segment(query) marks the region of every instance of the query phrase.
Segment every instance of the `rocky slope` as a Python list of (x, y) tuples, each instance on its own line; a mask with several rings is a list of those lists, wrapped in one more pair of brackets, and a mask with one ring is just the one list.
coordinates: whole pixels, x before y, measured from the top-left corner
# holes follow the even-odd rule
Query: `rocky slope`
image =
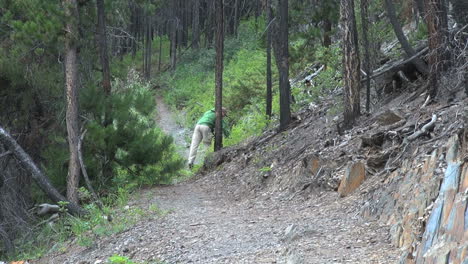
[(213, 189), (225, 188), (235, 200), (255, 200), (267, 197), (277, 200), (295, 199), (299, 196), (305, 199), (314, 199), (316, 192), (337, 191), (343, 199), (335, 202), (346, 203), (347, 199), (354, 199), (347, 209), (368, 219), (374, 219), (389, 227), (392, 244), (403, 252), (399, 263), (468, 263), (468, 221), (467, 196), (468, 192), (467, 137), (465, 130), (467, 114), (467, 98), (460, 92), (448, 101), (441, 97), (438, 103), (427, 104), (425, 93), (404, 91), (380, 109), (376, 114), (362, 117), (354, 129), (338, 134), (339, 118), (327, 115), (327, 110), (331, 108), (335, 94), (323, 99), (321, 104), (299, 113), (299, 118), (288, 131), (280, 133), (270, 132), (239, 147), (225, 150), (211, 159), (205, 170), (212, 171), (202, 180)]

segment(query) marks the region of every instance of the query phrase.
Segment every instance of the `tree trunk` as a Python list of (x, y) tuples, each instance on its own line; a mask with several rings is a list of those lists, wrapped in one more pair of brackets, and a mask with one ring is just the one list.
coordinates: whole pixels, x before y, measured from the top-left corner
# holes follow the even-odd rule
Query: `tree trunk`
[(331, 40), (330, 33), (331, 35), (332, 24), (329, 18), (325, 18), (323, 22), (323, 29), (324, 33), (323, 38), (323, 46), (325, 47), (329, 47), (331, 44)]
[(208, 47), (212, 47), (214, 35), (215, 22), (216, 23), (214, 18), (216, 14), (213, 13), (215, 13), (214, 2), (215, 0), (208, 0), (208, 16), (207, 27), (205, 28), (206, 34), (205, 32), (206, 38), (206, 46)]
[(110, 96), (111, 92), (110, 72), (107, 45), (106, 28), (105, 13), (105, 9), (104, 0), (96, 0), (97, 12), (98, 23), (97, 24), (98, 48), (99, 52), (102, 70), (102, 85), (106, 96)]
[(354, 9), (354, 0), (341, 0), (341, 14), (343, 33), (342, 32), (343, 40), (342, 38), (343, 46), (343, 62), (344, 100), (344, 128), (347, 129), (351, 128), (354, 124), (355, 120), (360, 114), (360, 66), (358, 42), (356, 23)]
[(239, 17), (239, 0), (235, 0), (234, 7), (234, 34), (236, 38), (238, 37), (238, 33)]
[[(255, 2), (255, 33), (259, 32), (258, 31), (258, 18), (260, 15), (260, 0), (254, 0)], [(279, 0), (277, 1), (282, 1), (280, 0)]]
[(176, 10), (177, 32), (176, 30), (177, 39), (176, 43), (177, 47), (179, 50), (180, 51), (183, 46), (183, 11), (181, 3), (185, 0), (174, 0), (177, 4)]
[(200, 37), (199, 38), (200, 13), (200, 0), (194, 0), (193, 13), (192, 32), (192, 46), (194, 49), (198, 49), (199, 47), (199, 43)]
[(370, 63), (370, 50), (368, 36), (368, 31), (369, 17), (368, 10), (369, 4), (369, 0), (362, 0), (360, 1), (361, 5), (361, 21), (363, 36), (363, 43), (365, 55), (364, 58), (364, 70), (366, 74), (367, 78), (366, 79), (366, 112), (369, 113), (370, 111), (370, 78), (369, 78), (371, 74)]
[(138, 35), (139, 27), (139, 19), (138, 8), (136, 4), (136, 3), (131, 2), (132, 23), (132, 33), (131, 31), (132, 37), (131, 41), (132, 57), (134, 58), (136, 56)]
[(424, 20), (425, 16), (424, 5), (423, 1), (425, 0), (414, 0), (418, 11), (421, 18), (422, 17)]
[(171, 1), (171, 21), (172, 19), (170, 32), (171, 36), (170, 38), (171, 46), (171, 70), (174, 71), (176, 70), (176, 64), (177, 44), (177, 22), (178, 24), (176, 13), (176, 1)]
[(151, 76), (151, 57), (152, 49), (151, 51), (152, 45), (152, 17), (148, 15), (146, 16), (145, 39), (145, 47), (144, 54), (145, 60), (144, 75), (146, 80), (150, 80)]
[[(414, 49), (412, 48), (403, 32), (402, 28), (399, 22), (393, 5), (392, 0), (385, 0), (385, 4), (388, 17), (396, 35), (400, 43), (408, 58), (414, 56), (416, 53)], [(419, 72), (425, 75), (429, 74), (429, 70), (427, 65), (421, 58), (415, 58), (414, 63)]]
[(223, 70), (224, 36), (224, 7), (223, 0), (215, 0), (216, 20), (217, 27), (216, 28), (216, 73), (215, 80), (216, 84), (215, 101), (216, 99), (215, 108), (216, 112), (215, 131), (215, 139), (214, 150), (217, 151), (221, 149), (223, 145), (222, 142), (222, 92)]
[(447, 11), (445, 5), (445, 1), (441, 0), (425, 0), (426, 21), (428, 30), (429, 56), (428, 60), (430, 68), (428, 92), (432, 100), (436, 98), (438, 87), (438, 81), (441, 76), (441, 72), (446, 69), (448, 63), (447, 40), (448, 29), (447, 22)]
[[(52, 185), (49, 180), (40, 170), (36, 165), (31, 158), (17, 143), (11, 136), (7, 131), (0, 127), (0, 143), (4, 145), (7, 150), (11, 151), (24, 167), (31, 175), (31, 176), (37, 184), (47, 195), (50, 199), (56, 203), (63, 201), (68, 202), (66, 198), (59, 193)], [(67, 206), (68, 211), (72, 214), (77, 215), (82, 215), (87, 213), (74, 202), (70, 200)]]
[[(102, 84), (104, 92), (106, 98), (109, 98), (111, 94), (111, 90), (110, 71), (108, 54), (107, 47), (106, 24), (105, 17), (106, 19), (105, 7), (104, 0), (96, 0), (98, 24), (97, 25), (98, 48), (99, 54), (102, 70)], [(112, 123), (112, 119), (110, 118), (111, 112), (111, 106), (109, 102), (107, 102), (105, 107), (104, 120), (104, 127), (108, 126)], [(101, 169), (105, 179), (109, 179), (112, 174), (112, 168), (109, 166), (105, 166)], [(105, 137), (105, 141), (106, 145), (110, 144), (109, 142), (109, 138)]]
[(77, 74), (77, 46), (78, 28), (77, 21), (78, 15), (77, 0), (65, 0), (65, 13), (68, 20), (66, 24), (65, 54), (66, 104), (67, 102), (66, 119), (70, 156), (67, 183), (67, 198), (72, 202), (78, 204), (78, 192), (80, 173), (78, 154), (79, 126), (78, 123), (78, 97)]
[(266, 50), (267, 60), (266, 79), (267, 83), (266, 96), (266, 114), (269, 119), (271, 119), (272, 113), (272, 80), (271, 57), (271, 45), (272, 40), (271, 27), (272, 16), (271, 11), (271, 1), (273, 0), (265, 0), (267, 1), (266, 8), (266, 13), (267, 19), (266, 17), (267, 33)]
[(158, 72), (162, 71), (161, 70), (162, 56), (162, 39), (163, 35), (162, 30), (161, 31), (162, 26), (159, 26), (159, 47), (158, 68)]
[(289, 57), (288, 28), (288, 0), (279, 0), (278, 13), (277, 40), (272, 42), (275, 51), (276, 61), (279, 73), (279, 81), (280, 103), (280, 130), (285, 130), (289, 124), (291, 120), (290, 104), (290, 100), (291, 94), (290, 94), (289, 71)]

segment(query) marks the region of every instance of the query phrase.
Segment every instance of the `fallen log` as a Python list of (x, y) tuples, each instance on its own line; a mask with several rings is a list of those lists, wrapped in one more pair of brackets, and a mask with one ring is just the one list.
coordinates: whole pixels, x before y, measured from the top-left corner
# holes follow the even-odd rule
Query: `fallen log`
[(83, 209), (78, 205), (67, 200), (64, 196), (60, 194), (57, 190), (51, 183), (47, 176), (43, 174), (41, 170), (39, 169), (31, 158), (15, 140), (11, 136), (7, 131), (0, 127), (0, 143), (4, 145), (7, 150), (11, 151), (24, 167), (31, 175), (31, 176), (41, 189), (47, 194), (50, 199), (56, 203), (63, 201), (67, 203), (66, 207), (68, 210), (68, 212), (74, 215), (83, 215), (88, 213)]
[(403, 60), (397, 61), (390, 65), (384, 65), (378, 69), (373, 72), (370, 77), (362, 78), (360, 82), (364, 82), (368, 79), (366, 78), (374, 79), (380, 76), (388, 73), (392, 76), (400, 71), (402, 71), (408, 63), (413, 63), (413, 61), (417, 58), (418, 58), (428, 51), (428, 47), (425, 47), (425, 48), (421, 50), (414, 55), (407, 59)]

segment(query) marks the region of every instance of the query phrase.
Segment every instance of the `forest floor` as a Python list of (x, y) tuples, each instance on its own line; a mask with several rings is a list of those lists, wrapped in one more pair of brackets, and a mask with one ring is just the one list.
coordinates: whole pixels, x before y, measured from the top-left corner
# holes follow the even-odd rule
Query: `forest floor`
[[(279, 199), (263, 194), (252, 196), (233, 196), (231, 190), (236, 187), (227, 180), (222, 184), (223, 178), (218, 178), (216, 184), (210, 184), (214, 173), (206, 175), (200, 173), (188, 181), (168, 186), (160, 186), (144, 190), (127, 205), (131, 208), (136, 207), (147, 210), (150, 205), (157, 204), (160, 213), (149, 216), (127, 230), (113, 236), (98, 238), (92, 247), (72, 245), (62, 253), (55, 253), (33, 263), (78, 263), (82, 264), (106, 263), (109, 257), (116, 254), (127, 257), (138, 263), (289, 263), (293, 264), (334, 263), (383, 263), (390, 264), (398, 262), (399, 251), (391, 245), (388, 227), (382, 225), (377, 222), (363, 219), (353, 205), (360, 198), (358, 194), (341, 199), (335, 191), (317, 191), (306, 197), (298, 195), (290, 199)], [(187, 149), (183, 131), (174, 121), (173, 116), (166, 106), (158, 99), (159, 118), (162, 129), (175, 137), (176, 144), (182, 145), (181, 150)]]

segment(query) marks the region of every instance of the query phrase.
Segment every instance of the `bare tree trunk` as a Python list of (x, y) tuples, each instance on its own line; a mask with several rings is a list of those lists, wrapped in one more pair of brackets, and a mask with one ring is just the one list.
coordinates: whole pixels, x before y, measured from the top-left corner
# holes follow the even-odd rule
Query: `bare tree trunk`
[(217, 151), (221, 149), (223, 145), (222, 142), (222, 92), (223, 70), (224, 48), (224, 7), (223, 0), (215, 0), (216, 20), (217, 27), (216, 28), (216, 74), (215, 78), (216, 86), (215, 101), (216, 99), (215, 108), (216, 112), (215, 131), (215, 139), (214, 150)]
[(236, 38), (238, 37), (238, 33), (239, 17), (239, 0), (235, 0), (234, 7), (234, 34)]
[(78, 15), (77, 0), (65, 0), (65, 13), (68, 20), (66, 24), (65, 55), (66, 103), (67, 101), (66, 121), (67, 127), (70, 156), (67, 183), (67, 198), (72, 202), (78, 204), (78, 192), (80, 173), (80, 169), (78, 157), (78, 144), (79, 136), (78, 113), (78, 97), (77, 74), (77, 47), (76, 43), (78, 36), (78, 28), (77, 21)]
[(340, 7), (343, 32), (343, 40), (342, 38), (343, 46), (343, 63), (344, 71), (343, 69), (344, 91), (344, 128), (351, 128), (354, 124), (355, 120), (360, 114), (360, 66), (358, 42), (356, 23), (354, 9), (354, 0), (341, 0), (341, 9)]
[[(386, 9), (389, 20), (393, 27), (395, 33), (400, 43), (408, 58), (414, 56), (416, 53), (414, 49), (412, 48), (403, 32), (402, 28), (399, 22), (393, 5), (392, 0), (385, 0)], [(419, 58), (415, 58), (414, 64), (420, 73), (427, 75), (429, 71), (427, 64), (423, 60)]]
[(271, 48), (272, 38), (271, 23), (272, 19), (271, 8), (271, 1), (273, 0), (265, 0), (267, 1), (266, 8), (266, 13), (267, 19), (266, 17), (267, 33), (267, 41), (266, 45), (267, 61), (266, 77), (267, 81), (266, 98), (266, 115), (267, 115), (269, 119), (271, 119), (272, 113), (272, 80), (271, 57)]
[(96, 0), (97, 12), (98, 23), (97, 24), (98, 48), (99, 52), (102, 70), (102, 84), (104, 91), (105, 95), (108, 96), (111, 94), (111, 89), (110, 74), (109, 61), (107, 47), (106, 27), (105, 14), (105, 9), (104, 0)]
[(259, 32), (258, 31), (258, 18), (260, 15), (260, 0), (254, 0), (255, 2), (255, 33)]
[(423, 0), (414, 0), (420, 16), (421, 17), (424, 19), (425, 17), (425, 13)]
[(277, 25), (278, 32), (278, 36), (277, 40), (272, 42), (275, 51), (276, 61), (279, 73), (279, 81), (280, 103), (280, 130), (285, 130), (289, 124), (291, 120), (290, 101), (291, 94), (290, 94), (289, 71), (289, 57), (288, 28), (288, 0), (279, 0), (278, 11), (278, 27)]
[(323, 29), (324, 33), (323, 38), (323, 46), (325, 47), (329, 47), (331, 44), (331, 40), (330, 33), (331, 35), (332, 24), (329, 18), (325, 18), (323, 21)]
[[(105, 17), (106, 19), (105, 7), (104, 0), (96, 0), (98, 22), (97, 26), (98, 48), (102, 70), (102, 84), (105, 96), (109, 98), (111, 94), (111, 90), (110, 71), (108, 54), (107, 47), (106, 24)], [(108, 101), (105, 106), (104, 121), (104, 127), (108, 126), (112, 123), (111, 114), (111, 106)], [(109, 179), (112, 174), (112, 169), (109, 165), (102, 167), (102, 173), (105, 179)], [(104, 140), (107, 146), (109, 143), (109, 138), (106, 137)]]
[(370, 64), (370, 50), (368, 36), (368, 32), (369, 16), (368, 12), (369, 0), (362, 0), (360, 1), (361, 5), (361, 20), (363, 36), (363, 44), (365, 53), (364, 60), (364, 70), (366, 74), (367, 78), (366, 79), (366, 112), (370, 113), (370, 77), (371, 73)]
[(139, 27), (139, 22), (138, 24), (139, 19), (138, 8), (136, 4), (137, 3), (130, 2), (131, 16), (131, 21), (132, 25), (131, 29), (132, 38), (130, 39), (131, 43), (132, 56), (133, 58), (136, 56), (137, 46), (138, 33)]
[[(49, 180), (40, 170), (35, 164), (31, 158), (17, 143), (11, 136), (7, 131), (0, 127), (0, 143), (4, 145), (7, 150), (11, 151), (24, 167), (31, 175), (31, 176), (37, 184), (47, 195), (51, 200), (57, 203), (60, 201), (67, 201), (67, 199), (58, 192), (52, 185)], [(82, 215), (87, 213), (75, 203), (70, 200), (67, 206), (68, 211), (75, 215)]]
[(146, 15), (145, 38), (145, 45), (144, 56), (145, 60), (144, 75), (146, 80), (150, 80), (151, 76), (151, 57), (152, 49), (151, 51), (152, 45), (152, 18), (150, 15)]
[(161, 31), (162, 26), (159, 26), (159, 47), (158, 68), (158, 72), (162, 71), (161, 70), (162, 56), (162, 39), (163, 35), (162, 30)]
[(199, 31), (200, 19), (200, 0), (194, 0), (193, 13), (192, 33), (192, 46), (194, 49), (198, 49), (199, 47), (199, 42), (200, 38), (199, 34), (200, 30)]
[(188, 24), (186, 18), (186, 6), (188, 1), (181, 0), (179, 4), (180, 15), (179, 15), (181, 23), (180, 32), (180, 46), (182, 47), (186, 47), (188, 42), (187, 35), (186, 33), (188, 33), (188, 27), (187, 29)]
[(172, 20), (170, 32), (171, 36), (170, 38), (171, 44), (171, 70), (174, 71), (176, 70), (177, 46), (177, 25), (178, 23), (176, 13), (176, 1), (171, 1), (171, 20)]
[(436, 98), (438, 87), (438, 81), (441, 76), (441, 72), (446, 69), (449, 56), (447, 50), (447, 35), (448, 31), (447, 20), (447, 11), (443, 0), (425, 0), (426, 21), (428, 30), (429, 53), (429, 57), (428, 59), (430, 68), (428, 89), (431, 100)]
[(206, 33), (204, 34), (206, 35), (207, 47), (212, 47), (214, 34), (215, 23), (216, 23), (214, 18), (216, 14), (213, 13), (215, 13), (214, 2), (216, 0), (207, 0), (208, 8), (207, 6), (208, 12), (208, 17), (207, 26), (205, 29)]

